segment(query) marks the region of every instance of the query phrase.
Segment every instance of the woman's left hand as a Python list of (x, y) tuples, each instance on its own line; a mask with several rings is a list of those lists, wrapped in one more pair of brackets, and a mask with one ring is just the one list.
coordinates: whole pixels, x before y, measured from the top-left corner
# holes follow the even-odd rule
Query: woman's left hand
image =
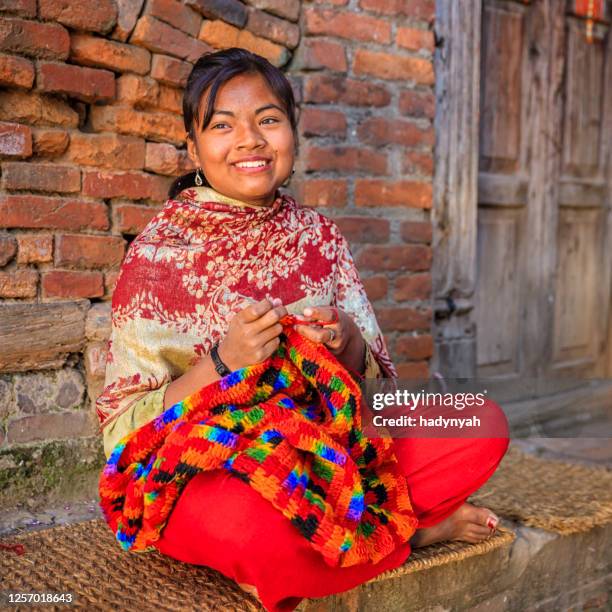
[(336, 322), (330, 325), (322, 326), (311, 324), (295, 324), (294, 329), (304, 336), (315, 342), (324, 344), (335, 356), (341, 355), (357, 336), (361, 339), (360, 330), (349, 315), (340, 309), (328, 306), (306, 307), (303, 312), (304, 319), (310, 321), (320, 321), (331, 322), (337, 318)]

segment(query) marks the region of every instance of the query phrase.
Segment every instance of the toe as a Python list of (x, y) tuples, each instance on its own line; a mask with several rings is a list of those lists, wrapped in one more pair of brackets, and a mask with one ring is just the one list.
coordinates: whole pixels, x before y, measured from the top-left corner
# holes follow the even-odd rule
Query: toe
[(499, 518), (494, 512), (487, 508), (483, 507), (479, 507), (477, 510), (476, 520), (474, 521), (477, 525), (482, 526), (488, 529), (495, 529), (499, 523)]

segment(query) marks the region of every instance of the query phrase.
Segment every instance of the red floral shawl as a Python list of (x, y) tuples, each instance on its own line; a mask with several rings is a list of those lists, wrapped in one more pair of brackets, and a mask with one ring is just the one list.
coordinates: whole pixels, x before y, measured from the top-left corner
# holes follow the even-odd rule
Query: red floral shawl
[(362, 332), (371, 352), (386, 376), (397, 376), (382, 335), (355, 266), (348, 244), (335, 223), (315, 210), (298, 205), (292, 197), (278, 191), (271, 207), (240, 206), (221, 196), (210, 202), (211, 188), (191, 188), (169, 200), (130, 246), (122, 266), (112, 301), (112, 329), (107, 362), (105, 388), (96, 403), (102, 428), (146, 395), (177, 378), (195, 364), (227, 330), (231, 317), (249, 303), (268, 297), (280, 297), (291, 314), (301, 313), (304, 307), (314, 305), (335, 305), (349, 314)]

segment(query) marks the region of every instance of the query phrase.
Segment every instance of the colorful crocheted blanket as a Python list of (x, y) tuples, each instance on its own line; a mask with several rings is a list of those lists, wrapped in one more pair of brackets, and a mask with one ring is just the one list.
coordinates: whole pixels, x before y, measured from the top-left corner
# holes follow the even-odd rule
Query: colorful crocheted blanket
[(153, 550), (175, 503), (188, 481), (202, 471), (223, 469), (242, 479), (285, 515), (331, 566), (345, 567), (368, 562), (376, 563), (414, 535), (418, 522), (411, 505), (406, 479), (398, 465), (391, 438), (366, 438), (361, 431), (361, 388), (328, 349), (312, 342), (293, 329), (293, 316), (284, 317), (280, 348), (264, 362), (234, 372), (192, 394), (122, 440), (113, 451), (100, 477), (99, 488), (103, 515), (124, 549), (135, 551)]

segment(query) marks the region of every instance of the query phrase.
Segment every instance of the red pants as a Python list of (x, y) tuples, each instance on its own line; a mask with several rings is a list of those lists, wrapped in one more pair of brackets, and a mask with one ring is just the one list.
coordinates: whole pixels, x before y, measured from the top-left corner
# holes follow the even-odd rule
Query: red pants
[[(285, 517), (249, 485), (223, 470), (199, 474), (191, 479), (176, 504), (158, 544), (161, 553), (185, 562), (211, 567), (239, 583), (254, 584), (266, 609), (272, 612), (292, 611), (304, 597), (320, 597), (348, 590), (374, 577), (381, 572), (401, 566), (412, 552), (409, 543), (404, 544), (378, 563), (339, 568), (328, 567), (322, 557)], [(398, 459), (407, 477), (412, 506), (419, 520), (419, 528), (432, 526), (450, 515), (492, 475), (506, 452), (510, 440), (506, 438), (410, 438), (394, 440)], [(491, 403), (492, 408), (508, 432), (506, 418), (501, 409)]]

